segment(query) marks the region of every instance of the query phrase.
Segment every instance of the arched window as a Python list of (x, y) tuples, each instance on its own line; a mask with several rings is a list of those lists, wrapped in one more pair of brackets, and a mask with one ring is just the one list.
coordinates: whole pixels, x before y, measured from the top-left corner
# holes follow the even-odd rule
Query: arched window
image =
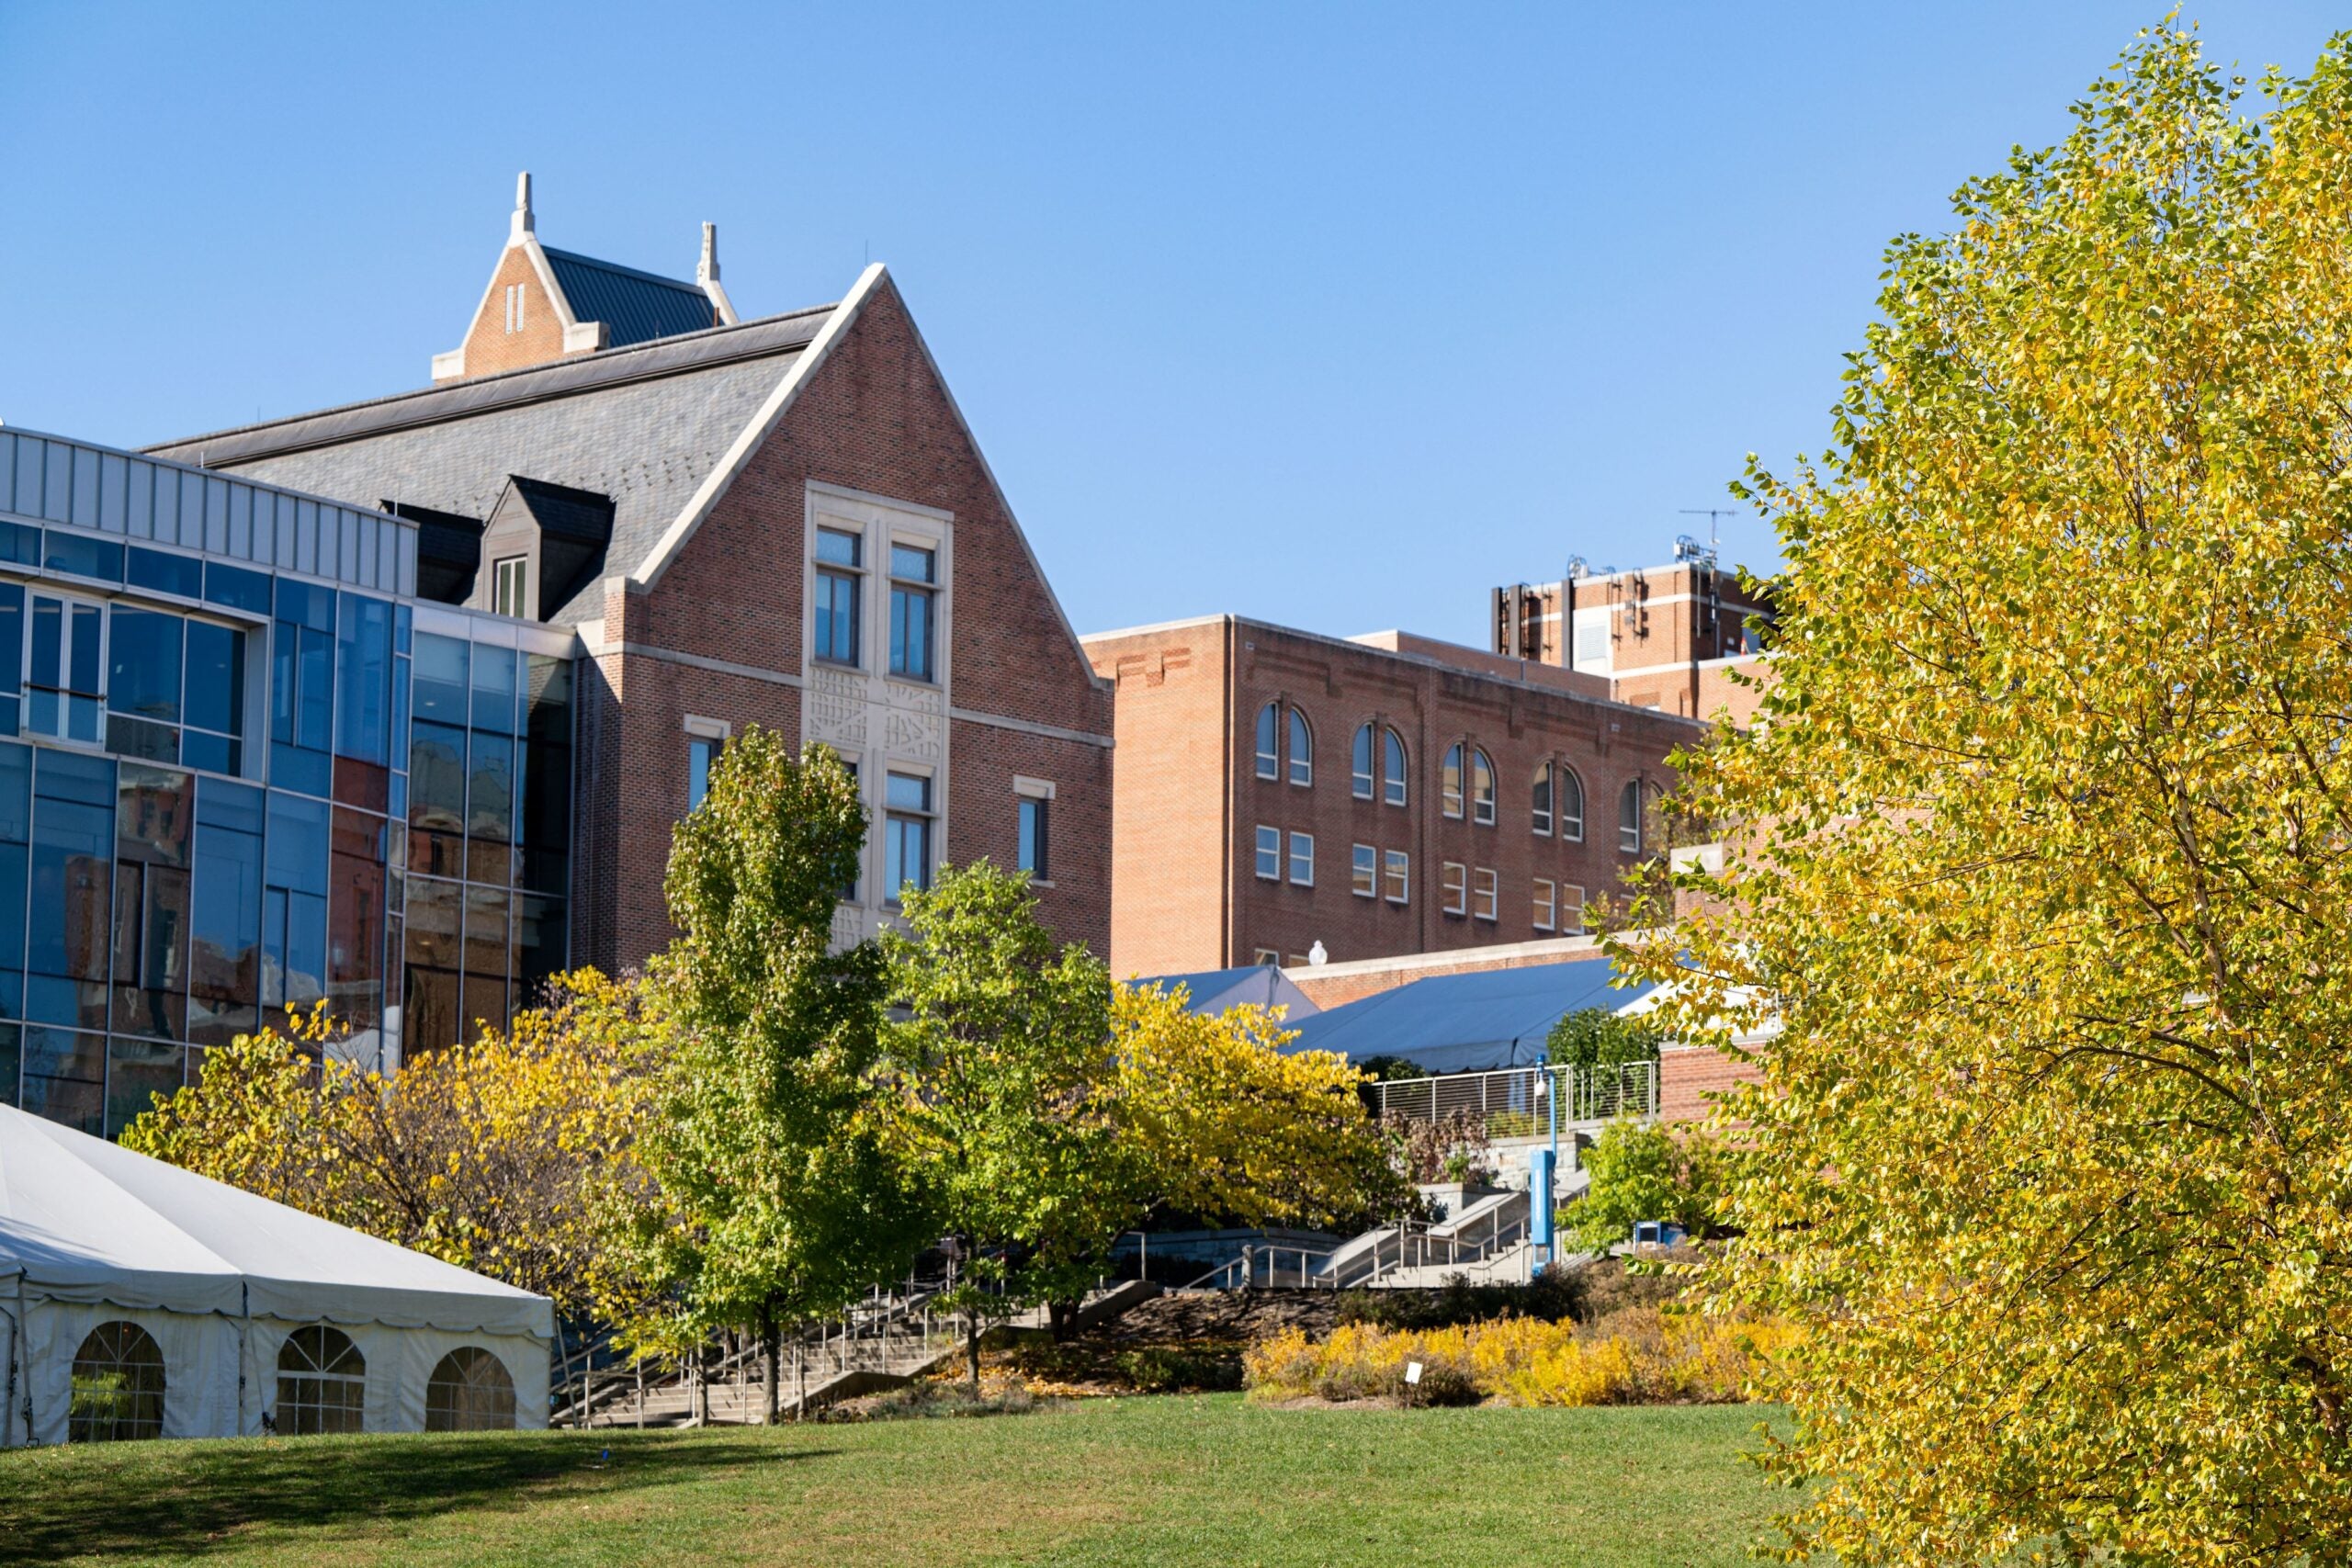
[(1351, 763), (1352, 767), (1351, 792), (1354, 798), (1367, 800), (1374, 799), (1375, 793), (1374, 750), (1374, 726), (1367, 720), (1356, 732), (1353, 739)]
[(1585, 795), (1580, 779), (1572, 768), (1563, 765), (1556, 768), (1554, 774), (1555, 800), (1558, 837), (1566, 841), (1582, 843), (1584, 837)]
[(1497, 803), (1494, 771), (1490, 760), (1482, 750), (1473, 748), (1470, 752), (1470, 789), (1473, 820), (1480, 825), (1494, 826), (1497, 820)]
[(1442, 812), (1448, 818), (1460, 818), (1464, 814), (1463, 774), (1463, 747), (1458, 743), (1446, 750), (1442, 765)]
[(349, 1337), (339, 1330), (321, 1324), (298, 1329), (285, 1340), (278, 1356), (276, 1431), (282, 1436), (362, 1431), (365, 1399), (365, 1359)]
[(1293, 785), (1310, 786), (1313, 779), (1313, 738), (1307, 720), (1302, 712), (1294, 705), (1289, 712), (1289, 738), (1288, 779)]
[(127, 1320), (100, 1324), (84, 1339), (72, 1362), (68, 1428), (68, 1441), (89, 1442), (160, 1438), (162, 1434), (165, 1387), (164, 1363), (157, 1343), (144, 1328)]
[(1402, 739), (1396, 729), (1389, 728), (1385, 732), (1384, 762), (1384, 787), (1385, 803), (1394, 807), (1402, 807), (1408, 805), (1407, 754)]
[(1643, 802), (1640, 784), (1636, 781), (1627, 783), (1621, 793), (1620, 807), (1620, 848), (1622, 852), (1640, 853), (1643, 844)]
[(510, 1375), (495, 1355), (480, 1347), (461, 1347), (444, 1357), (432, 1371), (426, 1389), (425, 1431), (512, 1430), (514, 1426), (514, 1393)]
[(1270, 702), (1262, 707), (1257, 718), (1255, 746), (1256, 777), (1272, 781), (1280, 776), (1280, 760), (1278, 756), (1280, 704)]
[(1547, 761), (1536, 770), (1532, 794), (1532, 825), (1535, 836), (1551, 836), (1553, 829), (1554, 765)]

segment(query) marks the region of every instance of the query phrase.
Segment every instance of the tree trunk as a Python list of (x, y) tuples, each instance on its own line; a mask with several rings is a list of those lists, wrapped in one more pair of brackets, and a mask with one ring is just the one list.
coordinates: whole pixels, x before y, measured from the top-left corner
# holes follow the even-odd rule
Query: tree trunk
[(758, 1325), (763, 1360), (764, 1425), (775, 1426), (780, 1422), (780, 1328), (771, 1309), (762, 1308)]
[(1048, 1320), (1053, 1339), (1057, 1344), (1067, 1342), (1074, 1337), (1078, 1315), (1082, 1303), (1078, 1299), (1051, 1301), (1047, 1303)]
[(973, 1394), (977, 1398), (980, 1392), (980, 1340), (979, 1315), (976, 1308), (967, 1313), (967, 1344), (969, 1381)]

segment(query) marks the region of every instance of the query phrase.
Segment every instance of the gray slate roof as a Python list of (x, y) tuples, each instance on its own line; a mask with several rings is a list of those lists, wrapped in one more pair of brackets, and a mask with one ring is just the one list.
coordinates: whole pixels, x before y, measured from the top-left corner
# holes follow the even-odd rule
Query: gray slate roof
[(576, 321), (603, 322), (607, 329), (606, 346), (611, 348), (711, 328), (718, 323), (715, 304), (699, 287), (550, 247), (542, 247)]
[[(488, 516), (513, 474), (610, 496), (615, 507), (606, 571), (627, 573), (642, 562), (835, 308), (829, 306), (176, 442), (150, 449), (161, 455), (336, 497), (392, 500), (478, 519)], [(549, 617), (560, 626), (601, 617), (604, 601), (594, 581)]]

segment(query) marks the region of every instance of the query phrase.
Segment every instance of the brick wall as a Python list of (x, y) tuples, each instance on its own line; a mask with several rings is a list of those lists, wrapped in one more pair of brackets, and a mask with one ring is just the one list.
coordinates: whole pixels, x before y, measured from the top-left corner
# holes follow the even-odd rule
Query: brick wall
[[(562, 325), (526, 247), (517, 245), (504, 251), (491, 287), (463, 342), (466, 378), (550, 362), (564, 357)], [(510, 333), (506, 329), (505, 289), (519, 283), (526, 290), (523, 330)]]
[[(1664, 756), (1702, 735), (1697, 725), (1353, 643), (1236, 619), (1216, 618), (1087, 639), (1097, 671), (1117, 681), (1120, 757), (1113, 960), (1119, 972), (1159, 973), (1250, 963), (1261, 950), (1293, 961), (1321, 942), (1332, 961), (1495, 945), (1548, 936), (1533, 924), (1534, 879), (1583, 888), (1588, 907), (1616, 893), (1637, 858), (1618, 850), (1617, 796), (1627, 781), (1669, 785)], [(1358, 726), (1397, 729), (1408, 748), (1408, 801), (1404, 808), (1354, 797), (1351, 751)], [(1439, 786), (1443, 755), (1455, 743), (1485, 751), (1498, 776), (1495, 825), (1445, 817)], [(1283, 765), (1272, 781), (1255, 776), (1255, 724), (1267, 702), (1305, 714), (1315, 739), (1312, 784), (1290, 783), (1285, 716)], [(1530, 795), (1539, 762), (1572, 769), (1585, 793), (1581, 840), (1533, 834)], [(1496, 919), (1442, 909), (1441, 869), (1447, 861), (1496, 873)], [(1351, 889), (1354, 845), (1409, 855), (1409, 898), (1401, 906), (1387, 899), (1385, 877), (1371, 898)], [(1270, 882), (1256, 874), (1256, 830), (1261, 824), (1282, 834), (1282, 876)], [(1289, 834), (1314, 839), (1313, 886), (1290, 880)]]
[(1662, 1120), (1669, 1123), (1699, 1120), (1709, 1114), (1713, 1097), (1740, 1083), (1760, 1081), (1760, 1075), (1752, 1065), (1736, 1062), (1711, 1047), (1668, 1045), (1660, 1054), (1660, 1097)]
[[(609, 594), (604, 640), (752, 668), (784, 678), (762, 679), (635, 651), (608, 653), (600, 662), (617, 703), (598, 738), (599, 787), (615, 798), (611, 842), (598, 853), (596, 962), (638, 964), (671, 934), (658, 893), (673, 824), (685, 810), (687, 714), (800, 735), (799, 689), (806, 485), (815, 479), (955, 514), (951, 679), (955, 710), (1110, 739), (1111, 700), (1064, 627), (1047, 588), (934, 372), (896, 291), (886, 282), (650, 592)], [(1109, 746), (960, 719), (951, 721), (946, 859), (1013, 861), (1013, 773), (1054, 781), (1054, 887), (1040, 897), (1044, 914), (1059, 935), (1102, 950), (1111, 940), (1109, 824), (1112, 770)]]

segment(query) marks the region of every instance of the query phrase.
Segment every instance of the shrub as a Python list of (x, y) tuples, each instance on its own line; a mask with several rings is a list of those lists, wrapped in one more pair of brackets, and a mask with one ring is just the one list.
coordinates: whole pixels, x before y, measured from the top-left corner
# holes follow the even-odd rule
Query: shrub
[(1402, 1399), (1406, 1364), (1419, 1360), (1424, 1370), (1413, 1404), (1475, 1403), (1479, 1397), (1526, 1406), (1660, 1403), (1723, 1403), (1742, 1400), (1759, 1359), (1778, 1353), (1793, 1342), (1792, 1331), (1777, 1324), (1666, 1314), (1657, 1307), (1634, 1307), (1587, 1326), (1522, 1318), (1419, 1331), (1394, 1331), (1365, 1324), (1343, 1326), (1319, 1346), (1295, 1329), (1261, 1343), (1245, 1355), (1246, 1382), (1253, 1398)]
[(1549, 1322), (1587, 1316), (1582, 1308), (1587, 1284), (1584, 1269), (1555, 1269), (1526, 1282), (1475, 1284), (1457, 1274), (1435, 1290), (1352, 1290), (1342, 1293), (1337, 1305), (1340, 1325), (1363, 1324), (1394, 1330), (1423, 1330), (1464, 1325), (1509, 1316), (1521, 1316)]
[(1182, 1390), (1217, 1391), (1238, 1389), (1242, 1385), (1242, 1369), (1238, 1356), (1211, 1350), (1162, 1347), (1123, 1351), (1114, 1358), (1114, 1364), (1123, 1378), (1143, 1393), (1157, 1393)]

